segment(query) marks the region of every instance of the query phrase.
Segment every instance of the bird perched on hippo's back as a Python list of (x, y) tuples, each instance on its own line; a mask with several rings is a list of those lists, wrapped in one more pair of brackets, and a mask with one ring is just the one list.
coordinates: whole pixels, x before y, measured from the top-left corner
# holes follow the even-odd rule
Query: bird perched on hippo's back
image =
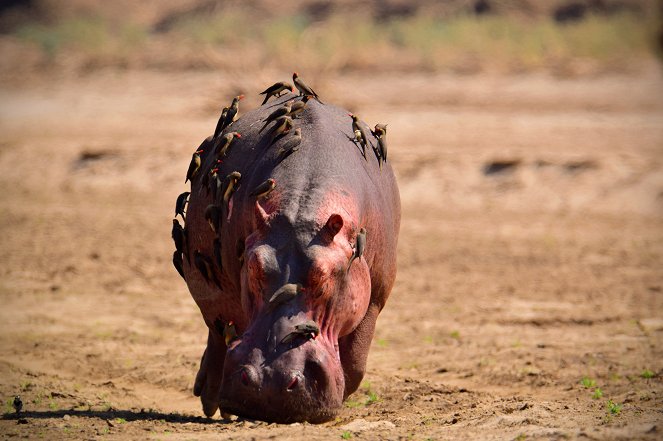
[(293, 72), (293, 81), (295, 86), (299, 91), (302, 96), (310, 95), (322, 104), (324, 104), (319, 98), (316, 92), (302, 80), (299, 76), (297, 72)]
[(265, 96), (264, 100), (261, 105), (263, 105), (267, 102), (269, 98), (273, 96), (280, 97), (282, 93), (286, 91), (290, 91), (294, 93), (294, 87), (286, 82), (277, 82), (259, 94)]

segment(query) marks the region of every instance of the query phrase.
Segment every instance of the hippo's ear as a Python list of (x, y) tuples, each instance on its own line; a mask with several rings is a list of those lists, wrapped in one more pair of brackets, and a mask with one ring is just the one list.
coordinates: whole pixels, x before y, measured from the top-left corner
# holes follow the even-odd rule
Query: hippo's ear
[(325, 225), (324, 229), (325, 235), (329, 241), (333, 240), (333, 239), (339, 232), (343, 227), (344, 223), (343, 218), (338, 214), (332, 214), (328, 219)]

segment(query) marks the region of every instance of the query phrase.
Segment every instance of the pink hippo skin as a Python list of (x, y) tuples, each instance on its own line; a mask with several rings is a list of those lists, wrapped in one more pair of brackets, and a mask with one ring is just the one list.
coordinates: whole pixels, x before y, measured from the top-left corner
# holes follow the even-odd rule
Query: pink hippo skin
[[(185, 226), (189, 259), (184, 258), (185, 281), (209, 328), (208, 342), (194, 386), (194, 394), (201, 397), (204, 413), (212, 417), (217, 410), (245, 417), (283, 423), (299, 421), (322, 422), (334, 418), (346, 397), (357, 389), (362, 379), (377, 317), (385, 304), (396, 276), (396, 249), (400, 219), (400, 203), (397, 185), (389, 161), (379, 168), (377, 157), (369, 148), (363, 158), (360, 147), (353, 142), (352, 121), (345, 110), (311, 100), (289, 134), (272, 144), (269, 129), (257, 133), (267, 115), (294, 95), (289, 94), (247, 113), (223, 132), (241, 132), (241, 138), (234, 140), (221, 164), (217, 163), (209, 137), (201, 146), (202, 166), (193, 179)], [(204, 175), (216, 166), (220, 179), (237, 170), (242, 174), (239, 186), (225, 208), (221, 189), (215, 201), (203, 185)], [(223, 217), (218, 234), (221, 243), (222, 267), (216, 265), (212, 243), (217, 236), (203, 216), (208, 204), (218, 205)], [(298, 150), (283, 159), (278, 158), (279, 149), (296, 128), (301, 128), (303, 140)], [(269, 299), (284, 284), (300, 284), (299, 294), (281, 304), (270, 304)], [(193, 262), (196, 249), (210, 260), (214, 275), (208, 281)], [(347, 269), (361, 227), (368, 231), (364, 254)], [(276, 180), (276, 188), (266, 197), (258, 201), (250, 193), (269, 177)], [(295, 326), (312, 321), (319, 327), (319, 335), (293, 333)], [(231, 321), (238, 335), (227, 344), (224, 331)], [(377, 146), (376, 139), (369, 135), (369, 145)]]

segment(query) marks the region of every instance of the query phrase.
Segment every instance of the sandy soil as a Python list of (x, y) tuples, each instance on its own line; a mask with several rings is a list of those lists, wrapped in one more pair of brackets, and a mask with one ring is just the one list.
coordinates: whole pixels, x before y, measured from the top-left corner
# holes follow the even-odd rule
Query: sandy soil
[[(0, 236), (3, 242), (0, 257), (0, 391), (3, 402), (20, 393), (25, 403), (25, 420), (18, 420), (6, 403), (0, 429), (2, 438), (149, 439), (342, 439), (662, 439), (663, 423), (663, 80), (657, 66), (641, 75), (562, 80), (534, 74), (513, 77), (422, 75), (307, 77), (330, 102), (350, 108), (369, 122), (389, 122), (390, 157), (398, 175), (403, 207), (397, 283), (378, 323), (365, 382), (336, 421), (324, 424), (268, 425), (258, 421), (206, 419), (191, 389), (207, 334), (198, 310), (170, 261), (173, 246), (169, 234), (176, 195), (185, 190), (184, 173), (193, 148), (214, 129), (218, 109), (238, 91), (253, 93), (288, 74), (267, 71), (256, 75), (103, 71), (83, 77), (45, 75), (42, 80), (0, 84)], [(242, 105), (252, 107), (260, 104), (255, 93)], [(609, 410), (608, 400), (622, 407)]]

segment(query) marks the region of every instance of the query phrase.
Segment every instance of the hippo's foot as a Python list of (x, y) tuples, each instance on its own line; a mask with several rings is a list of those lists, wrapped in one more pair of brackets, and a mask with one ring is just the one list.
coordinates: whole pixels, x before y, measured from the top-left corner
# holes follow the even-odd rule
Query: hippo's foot
[[(223, 366), (226, 353), (226, 346), (222, 337), (217, 335), (210, 330), (206, 349), (202, 357), (200, 367), (196, 377), (193, 392), (195, 396), (200, 396), (204, 414), (208, 417), (213, 417), (219, 406), (220, 392), (223, 374)], [(223, 417), (223, 409), (221, 412)]]

